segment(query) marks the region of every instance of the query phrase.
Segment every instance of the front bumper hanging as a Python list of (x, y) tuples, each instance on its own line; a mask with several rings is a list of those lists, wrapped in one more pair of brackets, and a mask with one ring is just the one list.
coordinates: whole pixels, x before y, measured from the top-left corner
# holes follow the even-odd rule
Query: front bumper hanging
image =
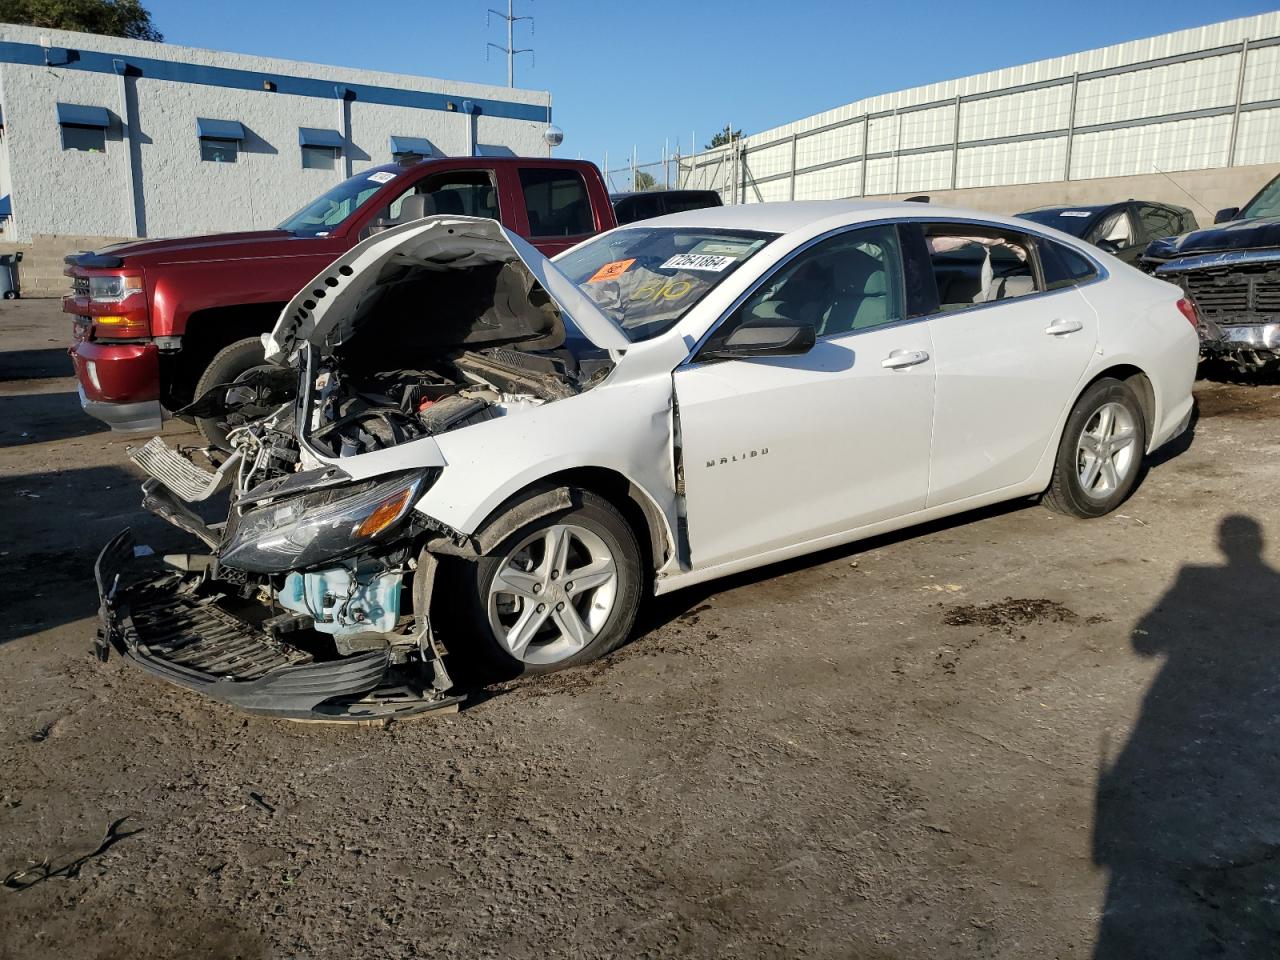
[(131, 530), (124, 530), (103, 548), (94, 567), (100, 601), (96, 654), (105, 661), (113, 650), (152, 675), (252, 713), (299, 720), (367, 721), (395, 719), (435, 710), (456, 709), (463, 697), (452, 696), (415, 682), (403, 667), (394, 664), (388, 650), (376, 650), (338, 659), (319, 660), (311, 653), (271, 635), (264, 627), (237, 616), (220, 605), (221, 595), (197, 590), (191, 578), (175, 571), (139, 576), (135, 563), (135, 543)]

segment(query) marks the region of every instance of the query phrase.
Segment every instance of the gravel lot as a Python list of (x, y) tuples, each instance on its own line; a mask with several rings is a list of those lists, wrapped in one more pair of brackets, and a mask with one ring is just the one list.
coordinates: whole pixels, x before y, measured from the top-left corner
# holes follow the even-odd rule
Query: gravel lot
[[(1280, 386), (1201, 382), (1195, 434), (1160, 456), (1134, 497), (1114, 516), (1080, 523), (1023, 502), (821, 555), (655, 601), (636, 640), (603, 663), (494, 691), (459, 714), (367, 729), (254, 719), (89, 655), (96, 603), (90, 564), (102, 542), (127, 524), (159, 548), (183, 544), (182, 535), (141, 513), (126, 444), (80, 413), (64, 347), (70, 329), (53, 301), (16, 301), (0, 311), (0, 877), (47, 859), (52, 877), (29, 871), (0, 888), (0, 957), (669, 957), (1259, 957), (1280, 955), (1280, 629)], [(129, 835), (94, 856), (110, 823)]]

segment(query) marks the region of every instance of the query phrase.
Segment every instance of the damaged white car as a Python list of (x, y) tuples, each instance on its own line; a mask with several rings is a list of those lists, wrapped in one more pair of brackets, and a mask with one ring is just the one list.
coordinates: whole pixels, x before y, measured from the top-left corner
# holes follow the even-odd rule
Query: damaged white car
[[(171, 450), (157, 438), (132, 454), (147, 474), (144, 503), (205, 543), (205, 552), (148, 561), (125, 530), (98, 557), (102, 657), (113, 648), (153, 673), (250, 711), (297, 718), (367, 720), (440, 708), (458, 701), (449, 665), (467, 658), (503, 678), (580, 664), (604, 655), (626, 640), (643, 597), (1010, 498), (1034, 496), (1075, 517), (1099, 517), (1123, 501), (1139, 477), (1144, 456), (1180, 433), (1189, 421), (1198, 349), (1194, 311), (1177, 288), (1146, 276), (1065, 235), (1024, 222), (912, 204), (853, 202), (743, 205), (684, 213), (612, 231), (549, 261), (495, 221), (435, 216), (375, 234), (330, 266), (291, 302), (266, 340), (268, 364), (205, 394), (191, 412), (225, 419), (234, 452)], [(228, 495), (226, 521), (206, 522), (192, 506)]]

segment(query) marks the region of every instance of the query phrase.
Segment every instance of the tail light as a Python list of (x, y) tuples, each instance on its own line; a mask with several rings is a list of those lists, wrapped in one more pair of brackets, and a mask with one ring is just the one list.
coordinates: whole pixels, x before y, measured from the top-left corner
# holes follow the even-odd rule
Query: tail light
[(1183, 297), (1178, 301), (1176, 305), (1178, 309), (1191, 325), (1198, 330), (1199, 326), (1199, 318), (1197, 310), (1193, 302), (1188, 297)]

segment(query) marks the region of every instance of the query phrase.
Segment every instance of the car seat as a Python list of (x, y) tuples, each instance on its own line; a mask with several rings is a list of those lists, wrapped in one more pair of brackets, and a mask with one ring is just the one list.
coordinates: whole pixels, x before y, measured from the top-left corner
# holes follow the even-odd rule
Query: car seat
[(859, 250), (849, 248), (839, 252), (837, 264), (837, 284), (840, 289), (829, 309), (825, 311), (817, 331), (819, 336), (838, 335), (883, 324), (888, 318), (887, 273), (884, 263), (875, 257)]

